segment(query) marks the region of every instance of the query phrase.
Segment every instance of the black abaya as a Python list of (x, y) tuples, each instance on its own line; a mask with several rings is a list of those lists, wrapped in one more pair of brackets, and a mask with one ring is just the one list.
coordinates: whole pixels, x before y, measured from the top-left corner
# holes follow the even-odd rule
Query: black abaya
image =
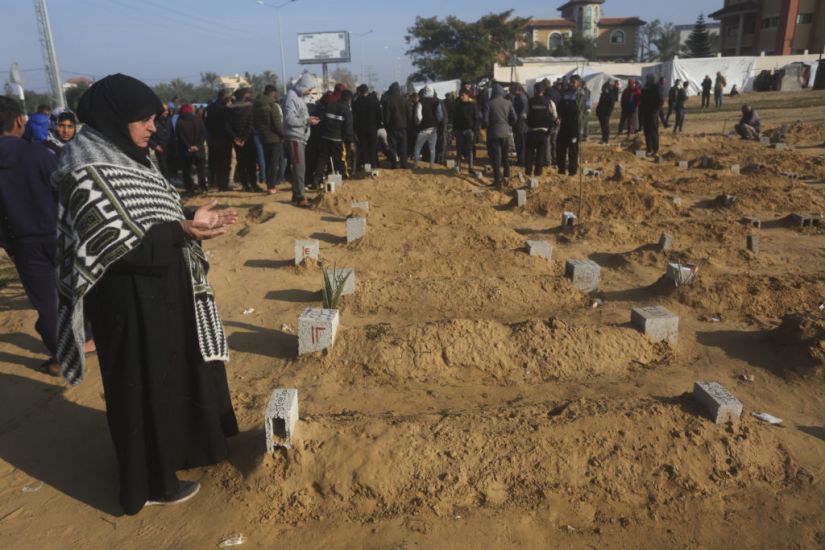
[(199, 352), (190, 277), (181, 248), (185, 238), (179, 221), (154, 225), (145, 235), (138, 246), (111, 266), (86, 297), (85, 312), (93, 327), (104, 387), (108, 421), (119, 465), (120, 500), (126, 514), (136, 514), (147, 500), (173, 496), (178, 490), (177, 470), (213, 464), (226, 458), (228, 451), (226, 437), (236, 434), (238, 429), (229, 394), (224, 364), (220, 362), (204, 363)]

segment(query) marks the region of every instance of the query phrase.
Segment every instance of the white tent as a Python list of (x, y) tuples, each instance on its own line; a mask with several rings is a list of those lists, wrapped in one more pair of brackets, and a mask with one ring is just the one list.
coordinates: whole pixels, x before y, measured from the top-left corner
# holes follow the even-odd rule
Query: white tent
[(672, 86), (678, 78), (681, 82), (689, 81), (691, 95), (701, 93), (701, 83), (706, 75), (714, 80), (717, 72), (721, 73), (727, 81), (726, 94), (735, 84), (740, 91), (751, 91), (753, 87), (753, 77), (754, 57), (715, 57), (709, 58), (675, 59), (654, 66), (642, 68), (642, 81), (646, 80), (647, 74), (653, 74), (657, 80), (663, 76), (668, 86)]

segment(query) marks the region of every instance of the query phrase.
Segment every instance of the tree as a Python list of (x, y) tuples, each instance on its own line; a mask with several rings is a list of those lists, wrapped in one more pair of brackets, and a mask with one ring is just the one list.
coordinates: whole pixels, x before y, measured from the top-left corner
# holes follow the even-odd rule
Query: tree
[(80, 98), (83, 94), (90, 86), (84, 83), (79, 83), (73, 87), (69, 88), (65, 93), (66, 104), (68, 109), (76, 113), (78, 103)]
[(526, 44), (515, 51), (515, 54), (520, 57), (547, 57), (552, 55), (552, 51), (542, 42), (534, 42), (528, 45)]
[(454, 16), (449, 16), (442, 20), (436, 17), (416, 17), (415, 24), (407, 29), (406, 42), (410, 47), (407, 52), (417, 70), (411, 77), (415, 80), (439, 80), (456, 79), (473, 80), (492, 75), (493, 66), (496, 61), (506, 58), (513, 52), (515, 42), (529, 18), (512, 17), (513, 10), (508, 10), (497, 14), (491, 13), (483, 16), (476, 22), (465, 22)]
[(207, 87), (214, 92), (218, 90), (221, 86), (221, 82), (220, 77), (217, 73), (213, 72), (206, 72), (200, 74), (201, 80), (201, 84)]
[(667, 61), (673, 59), (680, 51), (680, 33), (672, 23), (665, 23), (661, 28), (658, 36), (652, 42), (656, 49), (656, 59), (660, 61)]
[(350, 90), (354, 90), (357, 84), (355, 76), (347, 69), (338, 65), (332, 73), (331, 78), (337, 83), (342, 83)]
[(688, 57), (701, 58), (712, 56), (713, 46), (707, 28), (703, 13), (700, 13), (695, 24), (693, 29), (686, 42), (686, 53)]
[(656, 60), (657, 56), (657, 51), (655, 48), (655, 41), (662, 35), (662, 25), (660, 20), (656, 19), (641, 27), (639, 31), (639, 60), (644, 62)]
[(552, 56), (559, 57), (582, 57), (588, 59), (594, 59), (596, 56), (596, 46), (592, 39), (585, 37), (581, 31), (575, 30), (573, 34), (564, 36), (561, 43), (552, 52)]
[(262, 93), (266, 85), (270, 84), (277, 87), (278, 81), (277, 75), (272, 70), (266, 70), (259, 74), (245, 72), (244, 75), (245, 80), (249, 83), (254, 95), (256, 96)]

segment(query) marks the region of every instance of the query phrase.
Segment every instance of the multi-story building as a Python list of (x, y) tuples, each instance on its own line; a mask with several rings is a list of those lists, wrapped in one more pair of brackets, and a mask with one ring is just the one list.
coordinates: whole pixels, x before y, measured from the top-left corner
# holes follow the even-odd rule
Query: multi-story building
[(525, 27), (524, 33), (518, 45), (531, 44), (537, 42), (546, 46), (552, 51), (563, 42), (564, 38), (572, 36), (574, 31), (578, 31), (584, 36), (594, 41), (597, 58), (607, 60), (634, 59), (637, 53), (638, 47), (638, 30), (646, 23), (637, 17), (602, 17), (602, 6), (606, 0), (570, 0), (558, 8), (562, 17), (558, 19), (531, 19)]
[(825, 0), (725, 0), (723, 8), (709, 15), (721, 23), (720, 51), (724, 55), (759, 55), (763, 52), (766, 54), (785, 55), (822, 52), (825, 47)]

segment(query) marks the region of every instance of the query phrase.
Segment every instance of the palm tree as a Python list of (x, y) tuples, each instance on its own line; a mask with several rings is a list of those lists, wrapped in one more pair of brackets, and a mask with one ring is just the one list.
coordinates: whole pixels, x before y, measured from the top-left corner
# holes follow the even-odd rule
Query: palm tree
[(652, 43), (656, 48), (658, 52), (657, 57), (659, 61), (667, 61), (672, 59), (679, 54), (680, 48), (680, 38), (679, 31), (675, 29), (672, 23), (666, 23), (661, 29), (657, 37), (653, 39)]
[(217, 90), (221, 83), (220, 78), (218, 74), (214, 72), (206, 72), (201, 74), (201, 81), (203, 85), (209, 87), (213, 91)]

